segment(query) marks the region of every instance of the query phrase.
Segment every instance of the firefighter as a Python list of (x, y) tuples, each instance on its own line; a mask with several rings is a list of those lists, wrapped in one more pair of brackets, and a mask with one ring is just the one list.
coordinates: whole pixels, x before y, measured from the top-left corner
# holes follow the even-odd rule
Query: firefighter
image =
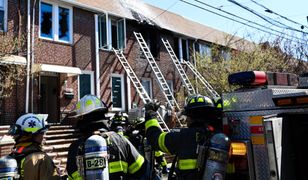
[(16, 159), (18, 166), (19, 175), (21, 179), (26, 180), (52, 180), (61, 179), (58, 170), (53, 162), (52, 158), (42, 151), (42, 143), (44, 139), (44, 136), (49, 127), (45, 119), (34, 114), (29, 113), (19, 117), (14, 125), (9, 128), (9, 134), (13, 136), (15, 141), (14, 149), (10, 156)]
[[(145, 174), (146, 174), (146, 163), (144, 158), (126, 138), (114, 132), (110, 131), (108, 133), (108, 119), (104, 115), (109, 111), (105, 104), (97, 97), (93, 95), (86, 95), (76, 104), (76, 115), (71, 118), (77, 118), (77, 126), (82, 134), (82, 137), (72, 144), (69, 148), (67, 164), (67, 171), (70, 179), (78, 180), (85, 179), (91, 174), (86, 172), (93, 170), (98, 170), (94, 172), (90, 172), (96, 177), (93, 179), (108, 179), (108, 177), (101, 177), (102, 172), (99, 170), (104, 168), (108, 170), (107, 176), (112, 180), (135, 178), (139, 178)], [(101, 166), (92, 162), (81, 158), (85, 158), (83, 144), (87, 142), (87, 139), (94, 136), (93, 134), (98, 133), (97, 130), (103, 131), (102, 135), (107, 143), (108, 159), (105, 165), (103, 160), (98, 162), (102, 162)], [(92, 148), (93, 149), (104, 149), (104, 147)], [(89, 162), (89, 167), (84, 161)], [(98, 173), (97, 176), (92, 173)], [(84, 167), (85, 163), (88, 167)]]
[[(176, 166), (173, 164), (168, 178), (185, 179), (202, 179), (205, 169), (204, 157), (197, 156), (200, 154), (199, 147), (206, 147), (206, 144), (215, 132), (215, 129), (210, 125), (216, 121), (217, 121), (217, 115), (219, 114), (211, 99), (205, 96), (197, 94), (189, 97), (187, 99), (183, 114), (187, 115), (187, 124), (188, 128), (183, 128), (177, 131), (167, 132), (162, 131), (156, 117), (159, 106), (159, 102), (150, 102), (145, 105), (146, 112), (145, 117), (146, 122), (145, 124), (146, 136), (151, 144), (156, 150), (160, 150), (167, 153), (176, 155)], [(175, 171), (176, 177), (174, 177), (173, 171)]]
[[(143, 113), (143, 117), (139, 117), (134, 114), (134, 115), (128, 117), (129, 123), (130, 124), (129, 128), (127, 128), (126, 134), (132, 143), (138, 150), (142, 155), (144, 155), (151, 164), (155, 164), (156, 169), (157, 173), (154, 171), (152, 171), (153, 175), (152, 174), (153, 179), (160, 179), (158, 175), (165, 174), (169, 173), (168, 172), (167, 163), (164, 152), (159, 151), (155, 151), (153, 155), (152, 150), (146, 138), (145, 137), (144, 125), (145, 121), (144, 119), (144, 115)], [(154, 160), (152, 157), (154, 154)], [(156, 162), (151, 162), (154, 161)]]
[(111, 120), (110, 130), (115, 132), (127, 138), (129, 137), (127, 136), (126, 135), (126, 131), (128, 124), (128, 118), (124, 116), (122, 112), (119, 111), (118, 113), (117, 111)]

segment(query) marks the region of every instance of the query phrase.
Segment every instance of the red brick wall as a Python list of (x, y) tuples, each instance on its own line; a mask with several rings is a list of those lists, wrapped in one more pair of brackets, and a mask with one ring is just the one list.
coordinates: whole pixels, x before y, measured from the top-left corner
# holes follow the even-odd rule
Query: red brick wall
[[(39, 23), (38, 20), (39, 13), (37, 4), (36, 18), (35, 27), (36, 31), (35, 36), (35, 63), (42, 63), (78, 67), (82, 70), (90, 70), (95, 71), (95, 39), (94, 14), (90, 12), (73, 7), (73, 44), (61, 43), (49, 40), (45, 40), (38, 38)], [(138, 77), (152, 78), (153, 97), (165, 103), (165, 99), (162, 93), (154, 75), (147, 61), (142, 54), (139, 45), (134, 36), (133, 31), (140, 32), (141, 26), (136, 23), (127, 20), (127, 45), (124, 53), (133, 69), (134, 69)], [(111, 86), (110, 77), (111, 73), (126, 74), (120, 63), (116, 58), (113, 51), (99, 50), (100, 64), (100, 78), (101, 98), (108, 103), (111, 101)], [(77, 76), (66, 78), (60, 75), (59, 80), (60, 89), (58, 93), (60, 102), (60, 111), (72, 110), (78, 98), (78, 80)], [(156, 61), (162, 72), (166, 80), (172, 80), (175, 93), (178, 93), (181, 89), (181, 82), (178, 74), (162, 42), (158, 41), (160, 45), (159, 61)], [(7, 112), (5, 118), (8, 123), (16, 119), (17, 116), (24, 112), (25, 84), (22, 86), (18, 87), (10, 99), (7, 100), (5, 111)], [(34, 112), (39, 112), (39, 107), (38, 76), (34, 76), (36, 77), (34, 89)], [(64, 80), (67, 80), (67, 88), (73, 88), (75, 95), (74, 99), (70, 100), (66, 100), (63, 96), (64, 84)], [(131, 82), (131, 101), (142, 104)], [(161, 32), (162, 36), (169, 39), (169, 41), (173, 46), (173, 34), (168, 34), (168, 32)], [(11, 26), (15, 27), (16, 17), (13, 15)], [(12, 8), (16, 10), (15, 4), (11, 3)], [(10, 2), (14, 2), (18, 0), (10, 0)], [(126, 98), (126, 108), (127, 106), (127, 96)], [(125, 90), (127, 93), (127, 86)], [(125, 74), (124, 78), (127, 79)]]

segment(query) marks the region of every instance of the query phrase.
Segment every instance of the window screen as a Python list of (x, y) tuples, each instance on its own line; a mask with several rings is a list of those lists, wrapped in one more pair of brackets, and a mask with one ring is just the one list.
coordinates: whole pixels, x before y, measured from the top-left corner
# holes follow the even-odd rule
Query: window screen
[(122, 95), (121, 82), (121, 78), (119, 77), (112, 77), (112, 99), (113, 107), (116, 108), (122, 108)]
[(51, 4), (43, 3), (42, 1), (41, 6), (41, 20), (40, 24), (41, 36), (44, 37), (49, 38), (53, 38), (52, 25), (52, 19), (53, 21), (52, 12), (52, 6)]

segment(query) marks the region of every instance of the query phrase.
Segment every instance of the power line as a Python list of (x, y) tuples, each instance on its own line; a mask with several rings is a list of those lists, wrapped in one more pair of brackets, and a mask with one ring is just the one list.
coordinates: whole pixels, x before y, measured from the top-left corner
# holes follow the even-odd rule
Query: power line
[[(233, 3), (246, 10), (256, 15), (266, 21), (278, 27), (287, 29), (295, 31), (306, 34), (308, 34), (308, 33), (307, 33), (303, 31), (298, 30), (284, 24), (278, 21), (274, 20), (273, 19), (266, 16), (262, 15), (255, 11), (251, 9), (250, 8), (243, 5), (233, 0), (227, 0), (232, 3)], [(276, 24), (273, 23), (273, 22), (269, 21), (271, 20), (282, 25), (286, 27), (282, 27)], [(270, 20), (268, 20), (269, 18)]]
[(166, 9), (162, 12), (152, 19), (153, 21), (158, 17), (165, 13), (166, 12), (174, 6), (180, 1), (178, 0), (176, 1)]
[(249, 0), (251, 1), (259, 6), (264, 8), (266, 12), (274, 14), (284, 19), (293, 23), (302, 26), (300, 27), (304, 27), (308, 28), (308, 26), (306, 26), (302, 24), (288, 18), (284, 16), (277, 13), (263, 5), (253, 0)]
[(244, 18), (229, 12), (218, 8), (203, 2), (198, 0), (194, 0), (197, 2), (208, 7), (218, 10), (227, 14), (235, 17), (248, 22), (249, 23), (250, 23), (254, 24), (263, 28), (270, 29), (268, 30), (274, 31), (278, 33), (283, 34), (292, 38), (294, 38), (298, 40), (302, 41), (302, 39), (300, 39), (294, 36), (289, 35), (277, 30), (270, 28), (260, 24)]

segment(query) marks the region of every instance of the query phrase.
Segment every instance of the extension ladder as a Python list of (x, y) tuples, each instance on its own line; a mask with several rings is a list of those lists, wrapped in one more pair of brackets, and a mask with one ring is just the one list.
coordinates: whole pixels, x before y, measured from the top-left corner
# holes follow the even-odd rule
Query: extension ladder
[(212, 98), (217, 98), (221, 97), (219, 95), (213, 88), (205, 79), (196, 69), (189, 61), (183, 61), (190, 69), (196, 76), (201, 82), (204, 86), (205, 89), (211, 94), (208, 94), (212, 96)]
[[(152, 100), (137, 77), (133, 70), (129, 64), (122, 51), (123, 50), (117, 50), (113, 48), (113, 50), (116, 55), (118, 59), (122, 65), (128, 76), (132, 82), (139, 95), (143, 102), (145, 104), (151, 101), (153, 101)], [(170, 131), (168, 127), (164, 121), (162, 117), (158, 112), (158, 121), (164, 126), (163, 130), (168, 132)]]
[(146, 43), (143, 38), (141, 33), (138, 33), (134, 32), (134, 34), (143, 52), (146, 57), (158, 81), (158, 83), (170, 107), (176, 106), (177, 109), (181, 109), (180, 108), (175, 99), (164, 77), (154, 59)]
[(166, 38), (166, 40), (162, 38), (163, 39), (161, 39), (172, 60), (181, 77), (181, 79), (183, 83), (187, 89), (189, 94), (195, 94), (195, 90), (186, 74), (180, 62), (174, 52), (168, 40)]

